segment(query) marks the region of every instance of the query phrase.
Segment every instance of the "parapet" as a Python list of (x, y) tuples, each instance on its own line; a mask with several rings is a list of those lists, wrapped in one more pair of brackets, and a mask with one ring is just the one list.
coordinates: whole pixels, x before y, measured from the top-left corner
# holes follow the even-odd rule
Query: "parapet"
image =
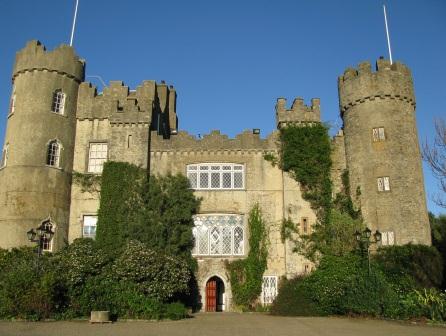
[(31, 71), (43, 71), (56, 72), (80, 82), (84, 81), (84, 74), (85, 62), (78, 57), (72, 47), (63, 44), (51, 51), (46, 51), (46, 47), (36, 40), (33, 40), (28, 42), (26, 46), (16, 54), (16, 58), (12, 77), (13, 81), (20, 73)]
[(287, 109), (287, 100), (284, 98), (278, 98), (276, 105), (276, 118), (277, 128), (279, 129), (286, 126), (290, 124), (296, 124), (307, 123), (320, 122), (320, 98), (315, 98), (311, 99), (311, 106), (305, 105), (303, 98), (295, 98), (291, 107), (291, 109)]
[(254, 134), (252, 130), (246, 130), (234, 138), (230, 138), (226, 135), (222, 134), (217, 130), (213, 130), (211, 133), (198, 138), (184, 131), (180, 131), (176, 136), (169, 139), (164, 139), (162, 136), (152, 133), (151, 142), (151, 150), (155, 152), (160, 151), (200, 151), (204, 152), (217, 151), (273, 151), (277, 149), (277, 134), (275, 133), (270, 134), (266, 139), (262, 139), (259, 134)]
[(409, 103), (415, 105), (415, 100), (412, 77), (410, 69), (402, 63), (398, 62), (391, 64), (389, 60), (381, 58), (376, 61), (375, 71), (372, 71), (371, 65), (368, 61), (360, 63), (357, 68), (347, 68), (344, 73), (338, 79), (338, 84), (340, 103), (341, 115), (350, 107), (364, 102), (369, 100), (382, 99), (394, 99), (404, 101)]

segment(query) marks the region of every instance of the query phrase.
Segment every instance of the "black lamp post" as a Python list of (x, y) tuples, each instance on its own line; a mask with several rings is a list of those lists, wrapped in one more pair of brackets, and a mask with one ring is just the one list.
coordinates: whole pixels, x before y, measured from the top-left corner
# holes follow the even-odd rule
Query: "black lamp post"
[(367, 251), (368, 265), (368, 270), (369, 276), (371, 272), (370, 261), (370, 247), (372, 244), (376, 244), (380, 242), (382, 237), (382, 235), (377, 229), (373, 235), (373, 240), (371, 239), (372, 237), (372, 232), (369, 228), (365, 228), (362, 232), (356, 231), (354, 235), (357, 242), (362, 252), (363, 252)]
[(37, 252), (38, 258), (41, 254), (44, 241), (50, 242), (54, 235), (54, 232), (46, 225), (51, 222), (49, 221), (51, 220), (46, 220), (41, 223), (41, 225), (34, 230), (33, 228), (26, 233), (29, 241), (37, 243)]

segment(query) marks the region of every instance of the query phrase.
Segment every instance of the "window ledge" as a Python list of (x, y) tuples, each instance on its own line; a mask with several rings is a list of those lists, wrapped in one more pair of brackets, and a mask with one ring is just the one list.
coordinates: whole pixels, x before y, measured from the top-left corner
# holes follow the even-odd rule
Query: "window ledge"
[(47, 164), (45, 166), (49, 168), (55, 169), (58, 170), (63, 171), (63, 168), (61, 167), (52, 166)]
[(56, 115), (67, 118), (67, 115), (65, 113), (61, 113), (63, 114), (54, 111), (50, 111), (50, 113)]

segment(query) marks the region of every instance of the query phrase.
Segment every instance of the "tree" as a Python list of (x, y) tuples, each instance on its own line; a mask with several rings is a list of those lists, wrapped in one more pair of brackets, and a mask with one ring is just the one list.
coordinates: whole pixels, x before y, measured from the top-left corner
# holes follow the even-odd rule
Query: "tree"
[(438, 179), (440, 190), (440, 194), (434, 197), (434, 202), (440, 206), (446, 209), (446, 200), (442, 194), (446, 194), (446, 122), (442, 119), (437, 119), (435, 122), (435, 134), (434, 143), (431, 145), (426, 142), (423, 146), (422, 157), (427, 162), (431, 169), (434, 175)]

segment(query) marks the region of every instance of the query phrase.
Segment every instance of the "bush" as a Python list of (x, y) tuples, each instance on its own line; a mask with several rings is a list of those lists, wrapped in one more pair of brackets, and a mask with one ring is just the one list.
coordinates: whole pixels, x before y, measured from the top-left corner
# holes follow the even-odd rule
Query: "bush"
[(187, 263), (178, 258), (168, 256), (147, 248), (145, 245), (137, 241), (130, 241), (127, 245), (121, 256), (116, 260), (113, 266), (113, 274), (118, 280), (135, 284), (141, 292), (152, 298), (162, 302), (171, 298), (176, 294), (188, 292), (188, 286), (191, 276), (191, 274)]
[(30, 248), (12, 249), (10, 252), (2, 251), (0, 259), (1, 270), (0, 275), (0, 318), (18, 318), (36, 320), (47, 318), (63, 310), (67, 304), (66, 289), (62, 280), (58, 273), (54, 271), (50, 256), (43, 255), (38, 260), (36, 253)]
[(366, 261), (359, 256), (351, 254), (342, 257), (330, 256), (324, 256), (318, 268), (308, 277), (291, 281), (283, 287), (284, 293), (280, 294), (273, 306), (273, 311), (279, 314), (306, 315), (359, 314), (376, 316), (385, 315), (387, 310), (391, 310), (397, 299), (385, 277), (380, 271), (373, 268), (373, 273), (369, 275)]
[(299, 277), (289, 280), (282, 280), (280, 285), (279, 292), (270, 310), (272, 315), (295, 316), (313, 316), (324, 315), (322, 311), (318, 308), (310, 298), (302, 285), (303, 278)]
[(411, 282), (419, 288), (425, 288), (438, 287), (441, 285), (443, 277), (443, 264), (441, 256), (434, 246), (408, 244), (401, 246), (392, 246), (380, 248), (374, 258), (381, 269), (392, 283), (397, 283), (405, 289), (410, 289)]

